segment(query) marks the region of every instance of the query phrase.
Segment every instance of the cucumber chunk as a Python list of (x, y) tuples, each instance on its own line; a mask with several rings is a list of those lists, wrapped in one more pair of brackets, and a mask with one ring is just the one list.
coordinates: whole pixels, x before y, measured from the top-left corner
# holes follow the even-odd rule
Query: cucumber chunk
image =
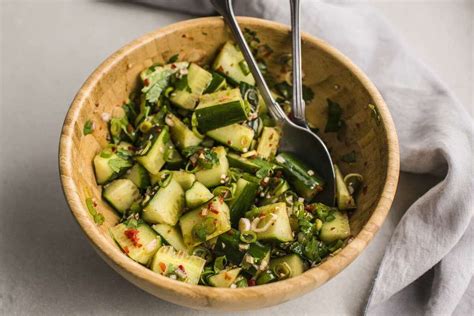
[(208, 279), (209, 284), (215, 287), (228, 288), (233, 284), (239, 275), (241, 268), (235, 268), (233, 269), (229, 269), (221, 271), (217, 274), (212, 276)]
[(216, 58), (212, 66), (214, 70), (224, 75), (232, 81), (237, 84), (241, 82), (245, 82), (251, 85), (255, 85), (255, 80), (250, 73), (246, 74), (244, 73), (239, 65), (243, 61), (245, 61), (243, 54), (240, 51), (232, 42), (227, 42), (223, 47)]
[(344, 240), (350, 236), (350, 227), (348, 218), (347, 214), (339, 211), (335, 211), (332, 215), (335, 217), (330, 221), (324, 222), (321, 228), (320, 233), (320, 239), (326, 243), (330, 243), (334, 242), (338, 240)]
[(183, 89), (178, 89), (171, 93), (170, 101), (177, 106), (187, 110), (193, 110), (200, 96), (208, 86), (212, 79), (212, 74), (202, 68), (196, 64), (191, 63), (188, 69), (188, 74), (179, 80), (185, 80), (188, 82), (183, 84)]
[(171, 138), (173, 142), (178, 148), (183, 149), (192, 146), (196, 146), (200, 144), (203, 139), (199, 137), (186, 126), (181, 120), (171, 113), (169, 113), (166, 117), (165, 123), (169, 126)]
[(247, 152), (255, 134), (254, 130), (246, 126), (239, 124), (230, 125), (215, 129), (207, 132), (206, 135), (223, 144), (237, 151), (243, 152)]
[(200, 276), (206, 262), (205, 260), (197, 256), (189, 255), (182, 251), (175, 251), (173, 247), (169, 246), (163, 246), (158, 250), (153, 258), (151, 265), (151, 270), (158, 273), (166, 276), (171, 275), (176, 268), (179, 268), (184, 271), (185, 277), (182, 281), (186, 283), (197, 285), (199, 281)]
[(186, 206), (189, 208), (194, 208), (205, 203), (214, 197), (214, 196), (204, 185), (197, 181), (196, 180), (190, 189), (185, 192), (185, 196)]
[(285, 263), (287, 264), (291, 271), (288, 277), (294, 277), (300, 275), (304, 272), (304, 263), (302, 259), (296, 254), (292, 254), (283, 257), (272, 259), (271, 258), (270, 265), (270, 269), (280, 278), (283, 276), (279, 275), (278, 276), (278, 271), (274, 271), (278, 269), (274, 269), (279, 265)]
[(228, 162), (230, 167), (233, 167), (241, 169), (247, 172), (254, 173), (261, 168), (260, 167), (260, 166), (255, 163), (251, 160), (246, 158), (244, 158), (237, 154), (228, 152), (227, 155)]
[(226, 176), (228, 171), (229, 167), (224, 147), (221, 146), (213, 148), (213, 150), (217, 155), (219, 163), (210, 169), (204, 169), (200, 170), (195, 173), (196, 179), (207, 187), (212, 187), (220, 184), (221, 179), (222, 181), (222, 176)]
[(183, 215), (179, 220), (184, 242), (187, 247), (191, 248), (230, 230), (231, 228), (229, 216), (229, 209), (225, 202), (218, 198), (215, 198), (208, 203)]
[(231, 224), (236, 228), (241, 217), (244, 217), (246, 211), (250, 210), (250, 206), (254, 204), (258, 189), (259, 185), (256, 183), (248, 181), (243, 178), (241, 178), (237, 181), (236, 186), (235, 196), (230, 205)]
[(305, 199), (305, 200), (310, 201), (315, 197), (317, 193), (323, 190), (324, 182), (317, 174), (292, 154), (288, 153), (279, 153), (275, 159), (276, 162), (282, 167), (285, 174), (290, 182), (294, 187), (297, 193)]
[(215, 72), (212, 72), (212, 79), (208, 87), (207, 88), (204, 92), (205, 93), (210, 93), (221, 90), (225, 89), (227, 87), (227, 83), (224, 77), (219, 74)]
[(211, 130), (237, 123), (247, 120), (251, 110), (249, 104), (243, 101), (240, 91), (237, 87), (236, 89), (219, 91), (211, 94), (206, 94), (201, 96), (199, 105), (196, 108), (193, 118), (200, 132), (205, 133)]
[(161, 239), (146, 223), (138, 223), (136, 227), (128, 227), (125, 223), (121, 223), (109, 229), (109, 231), (113, 238), (123, 251), (132, 259), (142, 264), (146, 265), (161, 246)]
[(156, 224), (151, 227), (161, 236), (161, 237), (167, 244), (171, 245), (174, 249), (182, 251), (186, 251), (188, 250), (184, 243), (181, 232), (180, 232), (178, 227), (174, 227), (167, 224)]
[(161, 187), (146, 206), (143, 210), (143, 219), (148, 222), (154, 224), (161, 223), (173, 226), (177, 223), (182, 213), (184, 205), (184, 192), (182, 188), (175, 179), (171, 179), (171, 180), (166, 187)]
[(286, 204), (283, 202), (277, 203), (268, 205), (261, 207), (258, 209), (260, 216), (265, 215), (257, 226), (259, 228), (265, 227), (265, 225), (275, 217), (275, 220), (268, 229), (262, 232), (257, 232), (257, 240), (277, 240), (283, 242), (287, 242), (293, 240), (292, 232), (286, 208)]
[(103, 195), (104, 199), (111, 205), (120, 213), (123, 214), (130, 208), (132, 204), (140, 198), (140, 194), (137, 187), (131, 180), (127, 179), (119, 179), (113, 181), (104, 188)]
[(121, 158), (117, 154), (104, 150), (98, 154), (94, 158), (94, 168), (97, 184), (104, 184), (116, 178), (125, 172), (131, 165), (128, 160)]
[(269, 159), (274, 157), (278, 148), (280, 137), (279, 133), (275, 128), (271, 127), (264, 127), (258, 143), (257, 150), (257, 155), (261, 158), (265, 159)]
[(147, 171), (144, 167), (137, 163), (127, 172), (127, 173), (125, 177), (126, 178), (130, 180), (140, 189), (146, 189), (149, 185), (150, 187), (150, 177)]
[[(173, 170), (171, 172), (173, 176), (173, 180), (177, 181), (181, 186), (184, 190), (188, 190), (196, 180), (196, 176), (193, 174), (189, 172), (182, 170)], [(161, 176), (162, 175), (159, 174), (155, 175), (151, 175), (151, 181), (152, 185), (155, 185), (159, 180)]]
[(164, 155), (166, 151), (169, 141), (169, 132), (166, 126), (159, 134), (159, 135), (154, 137), (151, 147), (146, 154), (136, 157), (136, 160), (143, 166), (152, 174), (154, 175), (158, 174), (160, 170), (166, 162)]

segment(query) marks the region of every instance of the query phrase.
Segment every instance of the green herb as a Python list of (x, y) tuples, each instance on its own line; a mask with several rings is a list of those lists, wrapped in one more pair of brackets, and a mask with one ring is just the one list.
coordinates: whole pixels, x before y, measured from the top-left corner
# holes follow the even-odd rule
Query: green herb
[(331, 99), (327, 99), (328, 105), (328, 118), (327, 123), (325, 128), (325, 132), (338, 132), (344, 124), (344, 122), (341, 118), (342, 114), (342, 110), (339, 104), (330, 100)]
[(86, 135), (90, 134), (92, 133), (94, 129), (94, 125), (92, 121), (91, 120), (87, 120), (84, 124), (83, 129), (83, 134)]
[(356, 161), (356, 153), (355, 151), (351, 151), (351, 152), (344, 155), (341, 158), (342, 161), (348, 163), (355, 163)]
[(200, 257), (206, 260), (207, 263), (209, 263), (213, 260), (212, 255), (209, 249), (205, 247), (199, 246), (195, 248), (194, 247), (192, 254), (196, 256)]
[(86, 198), (86, 205), (90, 214), (93, 218), (94, 222), (99, 225), (101, 225), (104, 223), (105, 219), (103, 215), (97, 211), (94, 205), (93, 199), (91, 198)]
[(168, 64), (177, 62), (177, 61), (179, 57), (179, 53), (177, 54), (176, 54), (170, 57), (166, 63)]
[(116, 158), (114, 159), (110, 159), (108, 162), (109, 167), (116, 173), (120, 173), (122, 169), (127, 168), (132, 166), (132, 164), (128, 161), (120, 158)]
[(176, 91), (177, 90), (186, 91), (190, 93), (192, 93), (192, 91), (188, 83), (188, 75), (183, 75), (175, 84)]
[(160, 171), (158, 182), (157, 182), (160, 187), (163, 188), (167, 187), (171, 181), (173, 176), (173, 173), (170, 171), (166, 170), (161, 172)]
[(168, 85), (169, 81), (169, 77), (171, 76), (172, 72), (171, 70), (160, 67), (154, 67), (153, 70), (149, 69), (141, 75), (143, 82), (144, 86), (141, 91), (145, 94), (146, 100), (152, 103), (156, 103), (158, 100), (162, 92)]

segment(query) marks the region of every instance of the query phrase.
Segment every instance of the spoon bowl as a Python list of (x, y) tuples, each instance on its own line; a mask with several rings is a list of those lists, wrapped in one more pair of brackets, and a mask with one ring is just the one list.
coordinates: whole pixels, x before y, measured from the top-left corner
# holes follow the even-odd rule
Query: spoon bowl
[[(216, 10), (224, 19), (230, 28), (233, 35), (245, 58), (251, 72), (254, 77), (260, 92), (270, 113), (273, 117), (281, 129), (282, 135), (282, 142), (280, 146), (280, 151), (286, 151), (290, 152), (303, 161), (320, 175), (325, 182), (323, 191), (316, 196), (318, 201), (330, 206), (334, 206), (335, 200), (335, 176), (332, 159), (326, 146), (322, 140), (307, 127), (303, 116), (304, 125), (301, 127), (291, 122), (281, 108), (275, 101), (254, 58), (235, 17), (232, 6), (232, 0), (211, 0)], [(304, 103), (302, 99), (292, 103), (294, 108), (304, 109)], [(301, 81), (297, 90), (301, 91)], [(311, 150), (312, 155), (308, 155), (308, 150)], [(297, 78), (301, 72), (297, 70)], [(299, 94), (294, 96), (296, 98), (303, 94)], [(300, 67), (299, 60), (296, 64)]]

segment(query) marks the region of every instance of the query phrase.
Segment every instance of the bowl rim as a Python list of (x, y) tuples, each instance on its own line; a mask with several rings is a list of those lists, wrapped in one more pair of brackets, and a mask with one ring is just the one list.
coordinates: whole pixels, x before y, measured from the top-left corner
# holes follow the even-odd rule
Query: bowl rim
[[(117, 267), (126, 271), (136, 278), (152, 287), (158, 287), (180, 297), (185, 296), (191, 300), (202, 299), (209, 308), (213, 298), (225, 302), (247, 302), (256, 297), (266, 298), (278, 292), (279, 302), (269, 302), (265, 305), (265, 300), (262, 300), (262, 306), (268, 306), (299, 296), (321, 285), (337, 274), (358, 257), (381, 227), (389, 211), (394, 198), (398, 182), (400, 161), (398, 140), (394, 124), (386, 104), (376, 87), (362, 71), (347, 57), (324, 41), (302, 31), (302, 40), (312, 43), (334, 58), (351, 72), (364, 87), (376, 105), (385, 129), (388, 149), (386, 179), (379, 199), (373, 213), (361, 230), (348, 245), (335, 255), (329, 258), (320, 265), (308, 270), (300, 276), (260, 286), (238, 289), (216, 288), (199, 285), (192, 285), (173, 280), (156, 273), (128, 258), (103, 235), (90, 217), (78, 194), (79, 190), (72, 177), (72, 156), (74, 127), (82, 107), (95, 86), (109, 70), (130, 53), (145, 44), (180, 29), (212, 23), (222, 25), (222, 17), (205, 17), (178, 22), (145, 34), (127, 44), (112, 54), (95, 69), (82, 86), (74, 98), (65, 118), (61, 132), (59, 148), (59, 166), (62, 189), (72, 214), (89, 240), (104, 258), (110, 259)], [(268, 20), (248, 17), (238, 17), (238, 21), (252, 28), (252, 25), (268, 27), (278, 32), (289, 32), (289, 26)]]

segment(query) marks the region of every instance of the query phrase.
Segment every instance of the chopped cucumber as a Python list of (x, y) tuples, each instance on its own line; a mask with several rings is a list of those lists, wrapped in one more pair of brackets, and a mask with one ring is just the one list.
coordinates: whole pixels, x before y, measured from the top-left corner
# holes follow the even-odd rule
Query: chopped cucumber
[(310, 201), (314, 198), (317, 193), (323, 190), (324, 183), (322, 179), (312, 170), (301, 161), (293, 155), (289, 153), (279, 153), (275, 159), (276, 162), (282, 167), (285, 174), (290, 182), (294, 187), (297, 193), (301, 196), (308, 201)]
[(105, 149), (94, 157), (94, 169), (96, 177), (97, 184), (104, 184), (116, 178), (126, 171), (131, 165), (128, 160), (124, 159), (120, 157), (115, 153), (109, 152)]
[(230, 125), (215, 129), (207, 132), (206, 135), (223, 144), (237, 151), (243, 152), (247, 152), (252, 141), (254, 137), (255, 131), (245, 125), (237, 124)]
[(208, 86), (212, 79), (212, 75), (210, 73), (199, 66), (197, 64), (191, 63), (188, 69), (188, 74), (181, 78), (180, 81), (184, 82), (182, 85), (182, 89), (178, 89), (171, 93), (170, 101), (174, 104), (181, 108), (188, 110), (193, 110), (200, 96)]
[(169, 141), (169, 132), (166, 126), (158, 135), (153, 138), (151, 148), (144, 155), (136, 157), (136, 160), (143, 166), (152, 174), (154, 175), (158, 174), (160, 170), (166, 162), (164, 155), (168, 145)]
[(256, 183), (248, 181), (241, 177), (237, 182), (234, 197), (230, 205), (230, 210), (231, 222), (234, 227), (237, 226), (240, 218), (244, 217), (246, 210), (247, 212), (254, 203), (255, 203), (255, 199), (259, 185)]
[(167, 244), (171, 245), (174, 249), (182, 251), (186, 251), (188, 250), (184, 243), (181, 232), (179, 231), (179, 227), (174, 227), (167, 224), (156, 224), (151, 227), (161, 236), (161, 237)]
[(149, 174), (145, 168), (141, 165), (137, 163), (127, 172), (127, 173), (125, 177), (126, 178), (130, 180), (140, 189), (146, 189), (149, 185), (150, 187), (150, 178)]
[(143, 210), (143, 219), (150, 223), (158, 224), (159, 223), (167, 224), (174, 226), (178, 221), (182, 213), (184, 204), (184, 192), (182, 188), (175, 179), (171, 179), (167, 186), (160, 188)]
[(241, 268), (235, 268), (233, 269), (229, 269), (221, 271), (217, 274), (212, 276), (208, 279), (209, 284), (215, 287), (228, 288), (233, 284), (239, 275)]
[(229, 152), (227, 155), (228, 162), (230, 167), (238, 168), (243, 170), (247, 172), (254, 173), (261, 168), (260, 167), (260, 166), (255, 163), (251, 160), (246, 158), (244, 158), (237, 154)]
[[(179, 183), (183, 189), (184, 190), (188, 190), (196, 180), (196, 176), (193, 174), (189, 172), (181, 170), (175, 170), (171, 171), (172, 175), (173, 175), (173, 179)], [(152, 185), (154, 185), (160, 180), (161, 176), (162, 175), (159, 174), (155, 175), (151, 175), (151, 181)]]
[(152, 271), (168, 276), (175, 273), (174, 272), (177, 268), (184, 271), (184, 277), (182, 281), (190, 284), (197, 285), (199, 281), (202, 271), (206, 262), (205, 260), (197, 256), (189, 255), (182, 251), (175, 251), (173, 247), (169, 246), (163, 246), (158, 250), (153, 258), (151, 265)]
[(281, 242), (287, 242), (293, 240), (292, 232), (286, 208), (286, 204), (283, 202), (277, 203), (268, 205), (261, 207), (258, 209), (261, 216), (265, 215), (257, 226), (257, 228), (262, 228), (266, 226), (269, 221), (274, 221), (266, 230), (261, 232), (257, 232), (257, 240), (277, 240)]
[(348, 219), (347, 214), (339, 211), (335, 211), (332, 215), (334, 216), (334, 219), (324, 222), (321, 228), (320, 232), (320, 236), (321, 240), (327, 243), (331, 243), (340, 240), (344, 240), (350, 236), (350, 227)]
[(282, 264), (287, 264), (290, 271), (289, 275), (287, 277), (291, 278), (300, 275), (304, 272), (304, 263), (302, 259), (296, 254), (292, 254), (283, 257), (272, 259), (271, 258), (270, 264), (270, 268), (277, 276), (277, 277), (281, 278), (284, 276), (280, 275), (279, 275), (278, 271), (274, 270), (278, 270), (278, 266)]
[(216, 58), (212, 67), (216, 71), (224, 75), (238, 85), (241, 82), (245, 82), (251, 85), (255, 85), (255, 81), (252, 75), (249, 73), (246, 74), (239, 65), (243, 61), (245, 61), (243, 54), (240, 51), (233, 43), (227, 42), (223, 47)]
[(197, 181), (196, 180), (190, 189), (185, 192), (185, 196), (186, 206), (189, 208), (194, 208), (207, 202), (215, 196), (204, 186), (204, 185)]
[(174, 143), (178, 148), (183, 149), (187, 147), (199, 145), (203, 138), (199, 137), (192, 131), (179, 119), (170, 112), (166, 117), (166, 122), (169, 127), (170, 131), (171, 138)]
[(219, 74), (215, 72), (212, 72), (212, 79), (208, 87), (207, 88), (204, 92), (205, 93), (210, 93), (221, 90), (225, 89), (227, 87), (227, 83), (224, 77)]
[(212, 187), (220, 184), (222, 179), (226, 176), (228, 171), (229, 167), (226, 155), (226, 152), (224, 148), (219, 146), (214, 148), (213, 150), (218, 156), (219, 163), (210, 169), (202, 169), (195, 173), (196, 179), (207, 187)]
[(218, 198), (215, 198), (208, 203), (198, 208), (183, 215), (179, 221), (185, 244), (188, 248), (191, 248), (215, 237), (231, 229), (229, 214), (229, 209), (225, 202)]
[(121, 223), (109, 229), (109, 230), (113, 238), (120, 247), (129, 257), (138, 262), (146, 265), (161, 246), (161, 239), (146, 223), (138, 223), (136, 227), (128, 227), (125, 223)]
[(273, 158), (277, 151), (279, 143), (280, 137), (279, 133), (276, 128), (270, 127), (264, 127), (258, 143), (257, 150), (257, 154), (260, 158), (267, 159)]
[(194, 117), (195, 123), (200, 132), (205, 133), (211, 130), (237, 123), (247, 120), (251, 110), (249, 104), (243, 101), (239, 90), (237, 87), (236, 89), (219, 91), (211, 94), (205, 94), (200, 98), (200, 102), (194, 113)]
[(111, 205), (120, 213), (123, 214), (130, 208), (132, 204), (140, 198), (140, 194), (137, 187), (131, 180), (127, 179), (119, 179), (113, 181), (104, 188), (103, 195), (104, 199)]

